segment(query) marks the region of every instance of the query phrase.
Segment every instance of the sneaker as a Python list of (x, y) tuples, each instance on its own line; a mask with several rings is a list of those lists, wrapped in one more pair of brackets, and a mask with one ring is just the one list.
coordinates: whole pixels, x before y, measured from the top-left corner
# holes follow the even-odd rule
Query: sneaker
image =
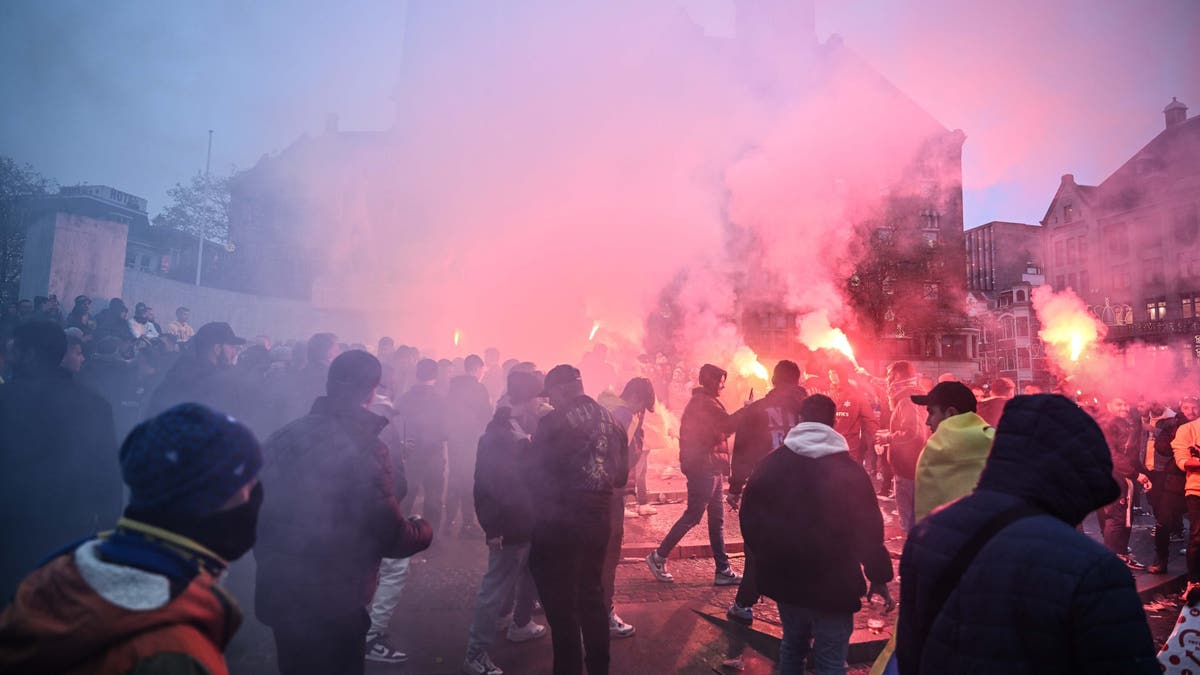
[(464, 662), (462, 672), (468, 675), (503, 675), (503, 671), (492, 662), (488, 654), (485, 652), (473, 657), (468, 657)]
[(651, 504), (642, 504), (637, 507), (637, 514), (640, 516), (649, 516), (654, 515), (658, 513), (657, 509)]
[(739, 656), (725, 659), (720, 666), (724, 668), (737, 671), (741, 671), (745, 669), (743, 657)]
[(670, 583), (674, 581), (673, 575), (668, 572), (666, 568), (666, 560), (659, 557), (656, 551), (652, 551), (646, 558), (646, 561), (652, 574), (659, 582)]
[(1117, 555), (1125, 564), (1129, 569), (1137, 571), (1144, 570), (1146, 569), (1146, 565), (1138, 561), (1131, 555), (1125, 554), (1127, 555)]
[(366, 653), (364, 658), (368, 661), (389, 664), (397, 664), (406, 662), (408, 659), (407, 654), (399, 650), (392, 648), (383, 641), (384, 636), (376, 634), (367, 636)]
[(617, 638), (625, 638), (633, 636), (636, 631), (635, 627), (623, 621), (614, 611), (610, 611), (609, 622), (610, 636)]
[(740, 583), (742, 576), (733, 571), (729, 566), (724, 569), (716, 571), (714, 578), (714, 586), (734, 586)]
[(535, 622), (531, 621), (521, 628), (512, 623), (508, 628), (506, 635), (507, 639), (512, 642), (517, 643), (528, 641), (542, 637), (547, 633), (546, 627)]
[(746, 625), (751, 625), (753, 621), (753, 614), (752, 607), (743, 607), (735, 602), (727, 610), (727, 617), (736, 622)]

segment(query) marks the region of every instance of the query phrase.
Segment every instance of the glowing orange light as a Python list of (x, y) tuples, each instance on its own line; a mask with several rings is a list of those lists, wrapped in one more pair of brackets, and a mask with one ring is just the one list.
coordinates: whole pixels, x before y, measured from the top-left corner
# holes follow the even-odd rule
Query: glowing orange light
[(1033, 298), (1035, 310), (1043, 327), (1039, 332), (1039, 337), (1053, 348), (1053, 354), (1072, 363), (1077, 363), (1089, 348), (1104, 336), (1106, 327), (1091, 314), (1081, 299), (1069, 290), (1057, 294), (1045, 286), (1034, 289)]
[(600, 321), (595, 321), (591, 329), (588, 339), (589, 341), (593, 340), (600, 326)]
[(855, 367), (859, 367), (853, 350), (846, 335), (841, 329), (833, 327), (829, 321), (827, 312), (820, 310), (805, 316), (801, 321), (800, 328), (800, 341), (810, 349), (833, 349), (845, 355)]
[(453, 342), (456, 347), (460, 345), (461, 337), (461, 331), (456, 330), (453, 335)]
[(769, 374), (765, 366), (758, 361), (757, 355), (753, 350), (746, 346), (741, 346), (734, 354), (732, 358), (732, 362), (738, 373), (744, 378), (748, 378), (753, 377), (763, 381), (769, 380)]

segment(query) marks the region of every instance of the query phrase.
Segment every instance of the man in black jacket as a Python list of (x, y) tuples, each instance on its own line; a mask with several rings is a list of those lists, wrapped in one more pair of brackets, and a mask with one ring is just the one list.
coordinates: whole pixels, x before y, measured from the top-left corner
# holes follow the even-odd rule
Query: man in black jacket
[[(774, 450), (782, 446), (789, 431), (800, 422), (800, 408), (808, 393), (799, 383), (801, 374), (798, 364), (784, 359), (776, 365), (772, 378), (773, 389), (762, 399), (749, 405), (736, 432), (732, 455), (732, 471), (727, 502), (734, 511), (738, 508), (745, 483), (759, 462)], [(735, 602), (726, 611), (730, 619), (748, 624), (753, 621), (752, 609), (759, 599), (751, 551), (747, 548), (744, 569)]]
[(1110, 450), (1113, 469), (1113, 477), (1123, 490), (1119, 499), (1100, 508), (1097, 513), (1106, 546), (1131, 569), (1141, 570), (1147, 567), (1131, 555), (1128, 548), (1131, 531), (1130, 511), (1133, 493), (1133, 480), (1137, 480), (1145, 490), (1150, 491), (1152, 484), (1146, 474), (1142, 456), (1144, 447), (1138, 428), (1130, 418), (1130, 408), (1122, 398), (1112, 398), (1106, 404), (1105, 413), (1098, 420)]
[(234, 409), (232, 397), (231, 369), (237, 358), (238, 348), (246, 342), (243, 338), (236, 336), (230, 325), (224, 322), (211, 322), (201, 327), (191, 341), (192, 352), (179, 359), (167, 374), (163, 382), (154, 392), (147, 406), (147, 415), (156, 415), (182, 402), (197, 402), (234, 416), (242, 412)]
[(666, 569), (666, 559), (674, 548), (690, 530), (698, 524), (707, 511), (709, 540), (716, 567), (714, 586), (736, 586), (742, 578), (731, 569), (725, 548), (723, 526), (724, 522), (723, 483), (730, 470), (730, 456), (727, 440), (740, 423), (745, 408), (731, 415), (727, 412), (719, 397), (725, 386), (726, 372), (715, 365), (705, 364), (699, 372), (700, 387), (696, 388), (681, 417), (679, 439), (681, 470), (687, 480), (687, 507), (657, 548), (647, 556), (646, 561), (653, 576), (660, 582), (674, 582), (673, 576)]
[[(969, 673), (976, 675), (1023, 673), (1092, 673), (1151, 674), (1161, 672), (1144, 612), (1129, 572), (1116, 556), (1075, 528), (1088, 513), (1115, 500), (1121, 492), (1112, 476), (1112, 462), (1101, 428), (1070, 400), (1058, 395), (1017, 396), (1007, 404), (991, 451), (975, 492), (935, 511), (913, 529), (907, 541), (900, 566), (901, 596), (896, 655), (900, 673)], [(950, 563), (972, 537), (991, 527), (1000, 528), (960, 567), (947, 574)], [(941, 607), (935, 604), (934, 587), (941, 587)]]
[(0, 531), (0, 603), (6, 602), (22, 577), (32, 571), (39, 561), (66, 543), (90, 534), (115, 522), (123, 503), (112, 408), (99, 394), (73, 380), (71, 374), (59, 366), (67, 349), (67, 337), (58, 325), (44, 321), (31, 321), (15, 328), (11, 348), (13, 377), (0, 388), (0, 511), (4, 520)]
[(1146, 570), (1152, 574), (1166, 574), (1170, 555), (1170, 539), (1173, 534), (1180, 532), (1183, 524), (1182, 517), (1187, 511), (1185, 497), (1186, 473), (1176, 464), (1171, 444), (1175, 437), (1179, 427), (1200, 417), (1200, 402), (1194, 397), (1184, 397), (1178, 406), (1179, 412), (1173, 416), (1160, 419), (1155, 426), (1155, 435), (1153, 439), (1153, 469), (1150, 475), (1153, 487), (1149, 495), (1156, 522), (1155, 531), (1155, 562)]
[(747, 483), (740, 521), (747, 547), (754, 551), (759, 591), (777, 602), (783, 627), (780, 670), (784, 675), (803, 675), (806, 660), (811, 652), (817, 674), (844, 672), (849, 641), (853, 628), (853, 614), (861, 608), (861, 597), (869, 592), (862, 573), (871, 581), (869, 595), (880, 595), (889, 611), (893, 605), (886, 584), (894, 577), (890, 557), (883, 543), (883, 523), (872, 484), (864, 469), (850, 457), (845, 439), (834, 430), (836, 403), (820, 393), (806, 398), (799, 413), (802, 421), (789, 432), (783, 444), (760, 463)]
[[(488, 567), (480, 585), (469, 635), (463, 671), (475, 675), (502, 675), (502, 670), (493, 663), (488, 653), (496, 630), (496, 623), (506, 596), (516, 595), (512, 624), (508, 629), (508, 638), (517, 643), (545, 636), (547, 629), (531, 620), (533, 599), (527, 589), (517, 589), (526, 583), (534, 509), (524, 475), (530, 460), (530, 435), (509, 407), (501, 407), (496, 412), (478, 443), (474, 482), (474, 506), (488, 545)], [(538, 394), (536, 378), (531, 373), (513, 372), (507, 377), (507, 391), (512, 405), (524, 407)]]
[(445, 528), (447, 533), (456, 519), (460, 525), (460, 536), (465, 537), (476, 535), (480, 532), (475, 520), (472, 492), (476, 448), (492, 416), (492, 405), (487, 389), (481, 382), (484, 361), (474, 353), (464, 359), (464, 374), (453, 378), (450, 382), (445, 404), (446, 419), (454, 422), (447, 425), (448, 480), (446, 501)]
[(538, 510), (532, 537), (530, 565), (552, 632), (555, 675), (581, 674), (584, 662), (590, 675), (606, 675), (609, 665), (609, 623), (602, 582), (602, 568), (609, 536), (613, 489), (626, 486), (628, 475), (628, 446), (625, 431), (606, 409), (585, 394), (579, 370), (566, 364), (554, 367), (545, 377), (543, 394), (555, 409), (540, 420), (532, 442), (532, 464), (529, 478)]
[(400, 424), (406, 450), (405, 460), (409, 482), (408, 496), (401, 503), (406, 512), (412, 509), (418, 493), (422, 495), (421, 513), (436, 531), (441, 521), (446, 485), (447, 452), (446, 448), (447, 430), (444, 401), (435, 388), (438, 376), (438, 363), (430, 359), (423, 359), (417, 363), (415, 371), (416, 383), (395, 402), (397, 414), (394, 423)]
[(330, 366), (325, 396), (316, 399), (309, 414), (287, 425), (269, 439), (264, 450), (265, 464), (261, 476), (266, 496), (261, 513), (255, 554), (257, 561), (256, 615), (274, 630), (280, 671), (284, 674), (363, 673), (369, 619), (366, 606), (373, 596), (381, 558), (405, 558), (427, 548), (432, 539), (432, 528), (420, 518), (405, 519), (396, 501), (388, 452), (378, 436), (388, 420), (365, 410), (373, 399), (383, 371), (377, 359), (361, 350), (343, 353)]

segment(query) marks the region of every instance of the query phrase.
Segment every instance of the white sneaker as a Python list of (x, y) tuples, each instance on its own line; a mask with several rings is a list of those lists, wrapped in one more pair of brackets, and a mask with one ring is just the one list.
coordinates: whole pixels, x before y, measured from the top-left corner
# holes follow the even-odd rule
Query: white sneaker
[(542, 637), (547, 633), (546, 627), (535, 622), (531, 621), (521, 628), (512, 623), (508, 628), (506, 636), (509, 641), (516, 643), (524, 642)]
[(623, 621), (613, 610), (609, 616), (609, 627), (611, 636), (617, 638), (625, 638), (633, 636), (637, 630), (633, 626)]
[(408, 659), (407, 654), (384, 643), (384, 636), (379, 634), (368, 634), (366, 642), (365, 660), (379, 663), (394, 664), (404, 663)]
[(649, 516), (654, 515), (658, 513), (657, 509), (653, 506), (649, 504), (644, 504), (637, 507), (637, 514), (640, 516)]
[(652, 551), (646, 558), (648, 566), (653, 575), (658, 581), (671, 584), (674, 580), (673, 576), (666, 570), (666, 560), (659, 557), (656, 551)]
[(465, 660), (462, 670), (466, 675), (503, 675), (503, 671), (491, 661), (490, 656), (485, 652), (473, 658), (469, 657)]

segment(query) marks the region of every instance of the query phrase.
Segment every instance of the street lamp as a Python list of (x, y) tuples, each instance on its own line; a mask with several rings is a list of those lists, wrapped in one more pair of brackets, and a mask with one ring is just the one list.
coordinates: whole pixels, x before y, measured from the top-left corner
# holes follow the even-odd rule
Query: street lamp
[[(195, 285), (199, 286), (201, 281), (201, 274), (203, 259), (203, 249), (206, 224), (202, 216), (200, 224), (200, 229), (198, 245), (198, 253)], [(208, 195), (209, 185), (209, 174), (210, 170), (213, 129), (208, 130), (208, 146), (206, 158), (205, 177), (205, 199)]]

